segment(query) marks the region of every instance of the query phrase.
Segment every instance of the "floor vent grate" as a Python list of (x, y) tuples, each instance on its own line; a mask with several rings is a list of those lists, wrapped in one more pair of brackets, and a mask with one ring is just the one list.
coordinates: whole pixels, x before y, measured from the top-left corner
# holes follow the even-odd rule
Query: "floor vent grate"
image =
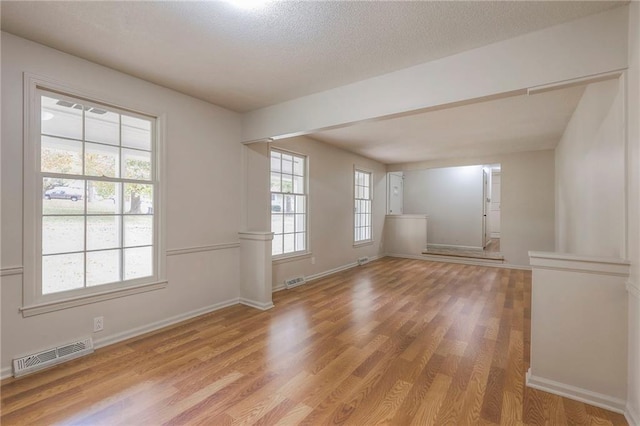
[(302, 285), (306, 283), (306, 280), (304, 276), (293, 277), (295, 278), (286, 279), (285, 281), (285, 285), (287, 289), (288, 289)]
[(13, 360), (14, 377), (19, 377), (87, 354), (94, 352), (92, 338), (89, 338), (81, 340), (18, 358)]
[(370, 260), (368, 256), (364, 256), (357, 259), (357, 264), (359, 265), (363, 265), (369, 263)]

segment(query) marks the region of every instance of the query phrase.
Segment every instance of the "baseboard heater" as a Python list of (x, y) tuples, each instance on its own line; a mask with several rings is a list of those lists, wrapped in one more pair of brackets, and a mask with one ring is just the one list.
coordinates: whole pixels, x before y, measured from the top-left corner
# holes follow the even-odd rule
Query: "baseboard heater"
[(13, 360), (13, 367), (14, 377), (19, 377), (74, 359), (94, 352), (92, 337), (87, 338), (59, 346), (21, 357)]

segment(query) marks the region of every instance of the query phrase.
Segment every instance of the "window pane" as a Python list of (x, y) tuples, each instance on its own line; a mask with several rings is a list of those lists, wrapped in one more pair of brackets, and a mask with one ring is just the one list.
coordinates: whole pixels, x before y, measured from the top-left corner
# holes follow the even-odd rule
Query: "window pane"
[(304, 159), (299, 157), (294, 157), (294, 168), (293, 172), (295, 175), (302, 176), (304, 175)]
[(52, 178), (43, 178), (43, 214), (84, 214), (84, 204), (83, 200), (84, 188), (85, 183), (81, 180), (62, 179)]
[(272, 243), (272, 255), (276, 255), (284, 253), (283, 252), (282, 243), (283, 245), (283, 236), (281, 235), (275, 234)]
[(89, 216), (87, 219), (87, 250), (94, 250), (115, 248), (120, 247), (120, 238), (121, 232), (120, 228), (121, 224), (121, 216)]
[(270, 163), (272, 172), (276, 172), (281, 171), (281, 156), (279, 153), (272, 151), (271, 154), (271, 158)]
[(364, 187), (363, 190), (363, 198), (368, 199), (370, 199), (370, 192), (368, 187)]
[(295, 215), (295, 229), (297, 232), (304, 231), (306, 230), (305, 226), (305, 222), (306, 216), (303, 214), (299, 214)]
[(283, 239), (284, 253), (288, 253), (296, 251), (295, 250), (295, 243), (294, 234), (285, 234), (284, 236), (283, 234)]
[(305, 241), (306, 237), (306, 233), (296, 233), (295, 236), (295, 250), (298, 251), (302, 251), (306, 249)]
[(296, 193), (300, 194), (305, 192), (304, 189), (304, 177), (300, 176), (294, 176), (293, 179), (293, 192)]
[(295, 212), (298, 213), (305, 213), (306, 211), (305, 207), (306, 201), (306, 197), (304, 196), (296, 196), (295, 203)]
[(84, 253), (70, 254), (47, 256), (42, 257), (42, 293), (47, 294), (80, 288), (84, 287)]
[(41, 99), (41, 132), (48, 135), (64, 137), (81, 140), (83, 133), (82, 114), (83, 116), (82, 106), (73, 102), (42, 96)]
[(284, 217), (284, 232), (286, 233), (290, 233), (294, 232), (294, 215), (292, 214), (285, 214)]
[(282, 154), (282, 169), (283, 173), (293, 174), (293, 157), (290, 155)]
[(272, 194), (271, 196), (272, 200), (272, 204), (271, 211), (275, 213), (279, 213), (283, 211), (283, 195), (279, 194)]
[(85, 175), (94, 176), (119, 177), (119, 148), (115, 147), (89, 143), (85, 143)]
[(132, 179), (151, 180), (151, 152), (139, 151), (126, 149), (122, 149), (122, 155), (124, 164), (123, 177)]
[(278, 233), (282, 234), (283, 230), (283, 223), (284, 223), (282, 214), (272, 214), (271, 217), (271, 232)]
[(270, 190), (273, 192), (282, 192), (281, 188), (281, 175), (278, 173), (273, 173), (272, 171), (271, 175), (271, 179)]
[(50, 254), (80, 251), (84, 250), (84, 216), (42, 216), (42, 254)]
[(124, 208), (124, 213), (131, 214), (153, 214), (153, 186), (144, 184), (124, 184), (125, 197)]
[(363, 177), (363, 185), (370, 187), (371, 181), (370, 183), (371, 178), (371, 174), (369, 173), (365, 173)]
[(107, 251), (87, 252), (87, 286), (94, 286), (109, 283), (117, 282), (121, 280), (120, 273), (120, 250), (109, 250)]
[(41, 141), (41, 171), (46, 172), (82, 175), (82, 142), (55, 138), (46, 136), (42, 136)]
[(140, 216), (132, 216), (128, 215), (124, 217), (124, 239), (125, 247), (139, 246), (146, 245), (151, 245), (153, 242), (153, 216), (146, 215)]
[(151, 121), (136, 118), (124, 115), (121, 116), (122, 128), (122, 146), (123, 146), (151, 151)]
[(95, 181), (87, 181), (88, 186), (87, 209), (88, 214), (121, 214), (120, 203), (121, 197), (120, 195), (122, 184), (109, 182)]
[(293, 195), (284, 195), (284, 204), (283, 208), (285, 213), (294, 213), (295, 211), (295, 196)]
[(90, 108), (85, 114), (85, 139), (88, 140), (113, 145), (119, 145), (119, 114), (107, 111), (97, 108)]
[(287, 193), (292, 193), (293, 191), (293, 176), (291, 175), (287, 175), (283, 174), (282, 177), (282, 187), (281, 191)]
[(153, 264), (153, 252), (152, 247), (143, 247), (139, 248), (124, 249), (124, 263), (125, 279), (128, 280), (143, 277), (152, 276)]

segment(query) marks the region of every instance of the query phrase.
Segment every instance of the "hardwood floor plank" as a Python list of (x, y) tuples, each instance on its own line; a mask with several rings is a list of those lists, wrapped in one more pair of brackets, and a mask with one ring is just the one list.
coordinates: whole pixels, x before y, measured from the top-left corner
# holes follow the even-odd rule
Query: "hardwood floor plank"
[(345, 424), (359, 426), (373, 424), (467, 425), (626, 424), (621, 415), (525, 387), (524, 378), (530, 360), (531, 272), (458, 264), (394, 258), (384, 258), (274, 295), (275, 308), (264, 312), (238, 305), (214, 312), (101, 349), (90, 355), (24, 378), (1, 382), (0, 421), (3, 425), (48, 424), (117, 425), (228, 425), (235, 424), (292, 425)]

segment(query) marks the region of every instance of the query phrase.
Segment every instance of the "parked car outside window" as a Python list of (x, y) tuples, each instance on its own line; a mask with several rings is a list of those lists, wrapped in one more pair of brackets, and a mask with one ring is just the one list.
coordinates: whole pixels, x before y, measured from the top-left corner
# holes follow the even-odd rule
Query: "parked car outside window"
[(75, 201), (82, 200), (83, 196), (81, 188), (63, 187), (55, 187), (46, 191), (45, 190), (44, 198), (48, 200), (51, 199), (69, 199)]

